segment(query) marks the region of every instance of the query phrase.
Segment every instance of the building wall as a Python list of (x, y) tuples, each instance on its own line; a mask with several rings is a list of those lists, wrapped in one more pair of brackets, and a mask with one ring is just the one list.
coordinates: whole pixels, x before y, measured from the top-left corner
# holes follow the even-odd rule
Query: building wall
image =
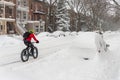
[[(46, 24), (47, 18), (47, 14), (48, 10), (47, 10), (48, 8), (46, 7), (44, 2), (35, 0), (0, 0), (0, 34), (3, 34), (16, 33), (18, 29), (16, 23), (19, 22), (20, 26), (23, 27), (27, 27), (27, 29), (33, 28), (31, 29), (33, 29), (39, 33), (40, 32), (45, 31)], [(29, 21), (33, 21), (31, 22), (29, 24)], [(5, 5), (4, 3), (5, 1)]]
[(29, 0), (16, 0), (16, 8), (17, 6), (16, 13), (17, 13), (16, 16), (17, 21), (20, 21), (21, 23), (21, 25), (25, 25), (27, 23), (24, 23), (28, 20), (29, 10)]
[[(41, 1), (30, 0), (29, 7), (29, 20), (34, 22), (31, 22), (34, 24), (33, 27), (34, 25), (33, 29), (38, 33), (45, 31), (46, 24), (47, 14), (47, 7), (44, 5), (45, 3)], [(27, 23), (30, 24), (32, 23)], [(37, 24), (36, 22), (37, 20)]]
[(9, 32), (15, 33), (14, 28), (15, 30), (15, 25), (14, 27), (15, 21), (15, 12), (14, 14), (15, 8), (15, 0), (2, 0), (1, 2), (0, 0), (1, 5), (0, 3), (0, 34), (4, 34), (11, 33)]

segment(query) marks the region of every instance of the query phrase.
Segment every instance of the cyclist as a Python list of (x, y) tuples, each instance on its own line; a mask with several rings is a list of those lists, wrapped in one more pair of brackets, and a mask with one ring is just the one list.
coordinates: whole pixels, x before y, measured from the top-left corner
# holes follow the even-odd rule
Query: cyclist
[(31, 41), (33, 37), (33, 39), (37, 42), (35, 43), (39, 43), (39, 42), (36, 38), (34, 34), (34, 31), (33, 30), (29, 30), (29, 31), (24, 33), (23, 36), (24, 40), (23, 38), (24, 44), (28, 47), (26, 48), (31, 47), (33, 50), (33, 45)]

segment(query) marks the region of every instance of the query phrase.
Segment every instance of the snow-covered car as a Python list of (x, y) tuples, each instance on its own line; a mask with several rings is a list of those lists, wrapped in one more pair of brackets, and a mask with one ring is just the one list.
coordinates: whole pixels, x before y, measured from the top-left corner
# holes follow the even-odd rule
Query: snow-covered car
[(70, 33), (71, 36), (74, 36), (78, 35), (78, 32), (75, 31)]
[(58, 37), (65, 36), (65, 33), (62, 31), (56, 31), (52, 33), (51, 36)]
[(68, 31), (63, 33), (65, 33), (65, 36), (69, 36), (71, 32)]
[(50, 36), (49, 35), (51, 34), (48, 32), (43, 32), (37, 35), (40, 37)]

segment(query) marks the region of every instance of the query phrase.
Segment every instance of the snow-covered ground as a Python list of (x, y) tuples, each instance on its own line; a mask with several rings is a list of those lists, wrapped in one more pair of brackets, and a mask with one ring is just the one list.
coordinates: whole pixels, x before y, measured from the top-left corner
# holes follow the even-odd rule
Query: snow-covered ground
[[(120, 80), (120, 54), (120, 33), (118, 32), (105, 32), (104, 35), (104, 39), (106, 43), (110, 44), (109, 51), (105, 53), (98, 53), (96, 49), (95, 40), (95, 33), (93, 32), (84, 32), (72, 33), (66, 32), (68, 33), (63, 33), (59, 37), (59, 33), (55, 33), (51, 34), (46, 32), (38, 35), (37, 38), (39, 39), (40, 43), (34, 45), (38, 48), (39, 52), (39, 57), (36, 59), (30, 58), (28, 62), (22, 62), (20, 58), (21, 51), (26, 47), (23, 43), (22, 38), (21, 36), (12, 36), (14, 37), (4, 35), (0, 37), (0, 80)], [(86, 61), (85, 58), (89, 58)]]

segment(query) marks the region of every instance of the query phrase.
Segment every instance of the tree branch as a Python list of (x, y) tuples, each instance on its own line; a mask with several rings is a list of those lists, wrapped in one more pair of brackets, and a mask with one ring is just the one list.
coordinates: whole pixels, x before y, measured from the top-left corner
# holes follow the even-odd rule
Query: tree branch
[(120, 4), (115, 0), (112, 1), (116, 4), (116, 5), (120, 7)]

